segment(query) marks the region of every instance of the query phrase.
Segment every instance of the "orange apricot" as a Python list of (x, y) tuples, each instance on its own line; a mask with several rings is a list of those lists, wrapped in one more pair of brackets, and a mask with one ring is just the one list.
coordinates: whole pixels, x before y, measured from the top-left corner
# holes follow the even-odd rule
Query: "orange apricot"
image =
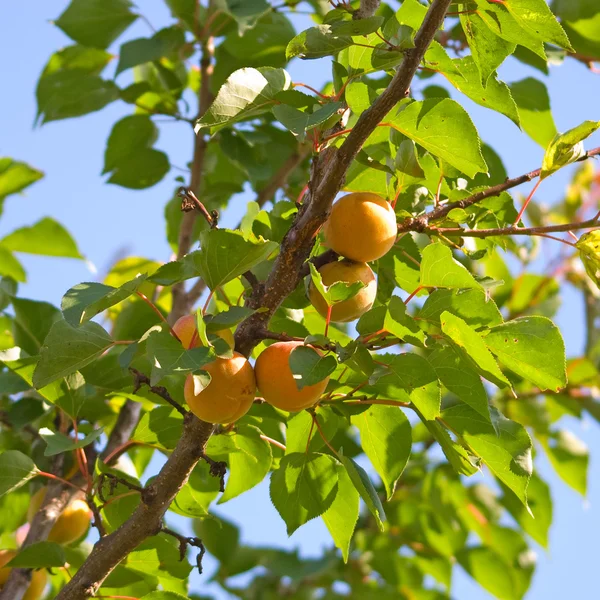
[[(200, 347), (202, 343), (198, 335), (195, 335), (197, 330), (196, 323), (196, 318), (194, 314), (186, 315), (178, 319), (173, 326), (173, 330), (186, 349)], [(233, 349), (235, 344), (233, 334), (230, 329), (222, 329), (213, 333), (225, 341), (229, 346), (229, 347)]]

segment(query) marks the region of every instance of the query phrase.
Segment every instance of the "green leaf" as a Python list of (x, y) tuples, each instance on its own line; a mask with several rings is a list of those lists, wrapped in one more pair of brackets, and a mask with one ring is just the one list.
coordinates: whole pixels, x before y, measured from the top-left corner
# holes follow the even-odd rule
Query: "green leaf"
[(347, 33), (336, 33), (335, 23), (319, 25), (306, 30), (295, 36), (289, 43), (286, 50), (286, 57), (289, 60), (297, 56), (303, 59), (314, 59), (336, 54), (343, 49), (352, 46), (353, 42), (351, 35)]
[(552, 521), (553, 509), (549, 486), (540, 478), (534, 473), (531, 477), (527, 490), (527, 498), (531, 512), (530, 514), (511, 491), (505, 491), (501, 501), (508, 511), (523, 530), (533, 538), (538, 543), (545, 548), (548, 549), (548, 534)]
[(4, 238), (0, 242), (3, 246), (13, 251), (34, 254), (49, 256), (75, 258), (80, 259), (84, 258), (79, 251), (75, 241), (63, 226), (51, 218), (45, 217), (33, 225), (17, 229)]
[(338, 475), (338, 492), (332, 504), (321, 516), (336, 545), (341, 551), (344, 562), (348, 562), (350, 543), (359, 517), (360, 497), (349, 476), (344, 466), (336, 463), (336, 468)]
[(380, 499), (366, 471), (361, 467), (351, 458), (345, 456), (340, 452), (339, 458), (346, 470), (350, 480), (371, 513), (374, 516), (380, 531), (384, 530), (384, 523), (386, 516)]
[(73, 45), (62, 48), (53, 54), (52, 54), (42, 72), (42, 77), (59, 71), (79, 70), (89, 74), (98, 75), (103, 71), (106, 66), (115, 56), (101, 49), (77, 45)]
[(99, 325), (93, 322), (86, 323), (77, 328), (73, 328), (66, 321), (60, 320), (53, 324), (40, 351), (40, 359), (33, 374), (33, 384), (36, 389), (40, 389), (52, 382), (74, 372), (90, 363), (97, 358), (106, 350), (112, 346), (113, 342), (108, 333)]
[(511, 93), (517, 105), (521, 123), (524, 130), (533, 140), (545, 149), (556, 135), (557, 131), (551, 111), (549, 95), (545, 84), (536, 79), (529, 77), (510, 84)]
[(429, 295), (418, 315), (419, 319), (435, 325), (440, 326), (440, 318), (442, 313), (447, 311), (459, 317), (471, 327), (477, 328), (502, 324), (503, 318), (494, 301), (486, 296), (485, 292), (479, 289), (454, 290), (450, 289), (438, 289)]
[(406, 306), (402, 300), (396, 296), (392, 296), (388, 304), (382, 328), (408, 343), (421, 347), (425, 347), (425, 335), (416, 322), (411, 316), (406, 313)]
[(277, 103), (275, 96), (280, 92), (291, 88), (292, 83), (289, 75), (284, 69), (266, 68), (243, 68), (232, 73), (219, 91), (214, 101), (207, 112), (197, 123), (195, 129), (198, 134), (203, 128), (212, 128), (213, 133), (236, 122), (252, 118), (269, 111)]
[(14, 310), (15, 316), (13, 324), (13, 333), (15, 344), (31, 355), (37, 355), (48, 333), (55, 322), (60, 319), (60, 311), (50, 303), (36, 301), (20, 298), (13, 298), (12, 302)]
[(156, 385), (165, 377), (174, 373), (185, 373), (199, 370), (206, 364), (215, 359), (214, 349), (207, 347), (199, 347), (188, 350), (184, 349), (179, 341), (168, 332), (162, 331), (152, 331), (146, 341), (147, 355), (152, 366), (151, 377), (151, 385)]
[(54, 23), (74, 40), (83, 45), (101, 48), (107, 48), (138, 16), (131, 11), (132, 3), (128, 0), (72, 0), (68, 7)]
[[(305, 452), (308, 443), (308, 450), (315, 453), (323, 447), (325, 443), (318, 430), (314, 425), (312, 415), (306, 411), (300, 411), (287, 421), (286, 438), (285, 443), (286, 447), (285, 454)], [(325, 438), (330, 439), (336, 434), (340, 426), (340, 418), (330, 408), (324, 407), (319, 407), (318, 412), (318, 419)]]
[(30, 545), (21, 549), (17, 555), (8, 563), (8, 567), (37, 569), (46, 568), (60, 568), (64, 566), (66, 562), (65, 554), (63, 548), (57, 543), (42, 541)]
[(163, 56), (172, 55), (178, 51), (185, 42), (184, 31), (180, 28), (176, 26), (162, 29), (156, 33), (150, 38), (140, 38), (128, 41), (121, 45), (119, 56), (119, 62), (116, 71), (115, 76), (126, 70), (134, 67), (140, 65), (158, 60)]
[(420, 270), (421, 274), (421, 285), (426, 287), (459, 288), (481, 289), (480, 285), (473, 277), (465, 267), (453, 258), (452, 251), (446, 246), (436, 242), (425, 247), (422, 252), (422, 258)]
[(300, 390), (307, 386), (311, 386), (320, 382), (329, 377), (335, 370), (337, 366), (337, 362), (333, 355), (322, 356), (313, 348), (306, 346), (298, 346), (292, 350), (289, 359), (290, 367), (298, 389)]
[(211, 475), (207, 464), (200, 462), (193, 471), (188, 481), (179, 492), (170, 508), (174, 512), (183, 516), (201, 518), (208, 516), (208, 508), (212, 501), (219, 495), (220, 479)]
[(18, 282), (25, 282), (27, 278), (24, 268), (15, 256), (10, 251), (0, 244), (0, 276), (9, 277)]
[(477, 413), (469, 406), (462, 404), (448, 408), (442, 412), (442, 421), (448, 425), (485, 463), (499, 480), (512, 490), (525, 507), (529, 510), (527, 503), (527, 487), (533, 469), (532, 460), (532, 444), (529, 435), (523, 426), (506, 418), (494, 409), (490, 409), (494, 425)]
[(233, 306), (222, 312), (212, 315), (204, 315), (207, 330), (210, 332), (218, 331), (224, 329), (228, 329), (240, 323), (254, 312), (252, 309), (240, 306)]
[(104, 80), (96, 75), (88, 74), (80, 70), (72, 70), (70, 71), (59, 71), (42, 77), (39, 81), (36, 91), (38, 110), (38, 118), (42, 116), (42, 123), (80, 116), (100, 110), (110, 103), (119, 98), (119, 90), (113, 82)]
[(82, 439), (75, 440), (59, 432), (54, 432), (47, 428), (42, 428), (39, 432), (42, 439), (46, 442), (47, 446), (44, 452), (44, 456), (53, 456), (65, 452), (85, 447), (100, 437), (103, 432), (103, 428), (96, 429), (87, 435)]
[(32, 167), (26, 163), (17, 161), (7, 157), (4, 157), (0, 159), (0, 215), (2, 212), (2, 202), (7, 196), (21, 192), (28, 187), (43, 177), (44, 173)]
[(427, 358), (434, 368), (442, 384), (462, 401), (470, 406), (491, 423), (487, 393), (479, 375), (465, 359), (459, 350), (451, 345), (441, 348), (437, 348)]
[(154, 591), (148, 594), (147, 594), (140, 598), (140, 600), (189, 600), (188, 596), (181, 595), (181, 594), (169, 591)]
[(537, 436), (551, 463), (560, 478), (571, 487), (583, 496), (587, 494), (587, 474), (589, 459), (589, 452), (587, 446), (571, 432), (566, 430), (561, 430), (552, 433), (550, 437)]
[(209, 519), (199, 519), (194, 522), (194, 531), (201, 539), (207, 550), (218, 560), (224, 564), (230, 563), (239, 546), (239, 539), (240, 535), (239, 528), (230, 522), (220, 517)]
[(218, 502), (220, 504), (232, 499), (259, 484), (267, 475), (271, 469), (272, 459), (271, 445), (260, 437), (261, 433), (259, 429), (251, 425), (238, 425), (232, 439), (238, 451), (221, 457), (217, 454), (210, 453), (210, 442), (208, 451), (213, 458), (227, 459), (228, 465), (228, 477), (225, 490)]
[(471, 177), (480, 172), (485, 173), (488, 169), (481, 153), (481, 143), (477, 132), (467, 112), (456, 102), (450, 99), (429, 99), (421, 102), (413, 101), (402, 104), (395, 116), (391, 113), (386, 117), (384, 123), (410, 138), (434, 155), (446, 161), (460, 171)]
[(338, 491), (338, 475), (334, 458), (328, 455), (315, 453), (293, 453), (283, 457), (278, 468), (272, 475), (270, 485), (270, 497), (276, 509), (286, 523), (288, 535), (292, 534), (295, 530), (308, 521), (323, 514), (332, 504)]
[(309, 262), (311, 278), (312, 283), (324, 299), (329, 307), (349, 299), (355, 296), (359, 291), (365, 287), (365, 284), (361, 281), (350, 283), (339, 281), (327, 287), (323, 282), (321, 275), (314, 265)]
[(528, 316), (515, 319), (506, 323), (492, 328), (484, 338), (485, 343), (504, 365), (543, 390), (558, 391), (566, 386), (567, 382), (566, 373), (566, 362), (564, 341), (557, 327), (547, 317), (535, 316)]
[(425, 358), (413, 353), (406, 353), (392, 357), (382, 375), (377, 381), (375, 387), (379, 396), (407, 402), (412, 402), (427, 420), (432, 420), (439, 416), (441, 395), (439, 380), (433, 368)]
[(367, 410), (352, 418), (352, 422), (359, 429), (362, 448), (384, 483), (388, 501), (392, 498), (397, 482), (405, 468), (411, 453), (412, 441), (411, 424), (400, 408), (380, 405), (371, 405)]
[(86, 282), (78, 284), (69, 290), (62, 298), (61, 307), (65, 320), (71, 325), (75, 327), (87, 321), (112, 306), (121, 302), (136, 292), (146, 279), (146, 275), (141, 275), (117, 288), (94, 282)]
[(449, 462), (458, 474), (470, 476), (478, 472), (478, 468), (477, 459), (471, 454), (461, 445), (455, 442), (450, 436), (447, 431), (441, 424), (436, 421), (429, 421), (422, 419), (425, 425), (435, 440), (437, 441)]
[(245, 238), (240, 232), (223, 229), (212, 229), (203, 232), (200, 239), (201, 251), (193, 254), (193, 263), (195, 268), (211, 290), (215, 290), (217, 288), (241, 275), (269, 257), (277, 248), (277, 244), (273, 242)]
[(487, 379), (500, 387), (510, 387), (510, 382), (504, 375), (480, 335), (470, 327), (461, 319), (448, 312), (444, 312), (441, 316), (441, 325), (443, 333), (456, 345), (456, 347), (461, 349), (472, 362), (477, 371)]
[(103, 174), (112, 173), (107, 183), (113, 183), (131, 189), (144, 189), (154, 185), (163, 179), (170, 169), (169, 159), (165, 153), (152, 148), (158, 137), (158, 129), (148, 115), (131, 115), (122, 119), (115, 124), (109, 136), (105, 153)]
[(254, 27), (261, 16), (271, 9), (266, 0), (218, 0), (214, 7), (221, 10), (232, 17), (237, 22), (239, 35), (243, 36), (246, 31)]
[(15, 450), (10, 450), (0, 454), (0, 497), (17, 489), (37, 475), (38, 470), (33, 461), (27, 455)]
[(143, 414), (132, 435), (132, 439), (147, 444), (164, 448), (168, 450), (174, 449), (181, 437), (183, 424), (183, 419), (182, 415), (170, 406), (159, 406)]
[(460, 22), (472, 53), (472, 59), (476, 66), (479, 74), (480, 83), (486, 88), (489, 79), (508, 56), (514, 52), (516, 44), (504, 40), (488, 28), (478, 11), (464, 11), (460, 16)]
[(301, 111), (285, 104), (280, 104), (273, 107), (273, 114), (280, 122), (296, 136), (300, 136), (298, 140), (304, 140), (306, 132), (326, 122), (331, 117), (336, 114), (343, 104), (339, 102), (330, 102), (311, 113)]
[(453, 62), (459, 74), (447, 73), (442, 73), (457, 90), (461, 92), (478, 104), (503, 114), (520, 127), (520, 119), (518, 109), (507, 84), (497, 79), (494, 74), (489, 74), (485, 85), (483, 85), (478, 67), (475, 63), (472, 56), (468, 56), (461, 59), (455, 59)]
[(557, 134), (551, 141), (546, 150), (542, 164), (542, 168), (540, 179), (544, 179), (563, 167), (576, 161), (586, 153), (582, 142), (600, 127), (600, 121), (584, 121), (582, 124), (570, 130), (563, 134)]

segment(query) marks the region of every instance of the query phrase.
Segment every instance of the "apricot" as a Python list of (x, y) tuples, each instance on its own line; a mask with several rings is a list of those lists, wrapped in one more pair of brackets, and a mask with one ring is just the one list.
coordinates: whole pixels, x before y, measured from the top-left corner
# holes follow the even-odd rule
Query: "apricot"
[[(194, 336), (197, 330), (196, 325), (196, 317), (193, 315), (186, 315), (178, 319), (173, 326), (173, 330), (186, 349), (200, 347), (202, 343), (198, 335)], [(233, 334), (230, 329), (222, 329), (213, 333), (227, 342), (230, 348), (234, 349), (235, 343)]]
[(256, 382), (253, 368), (246, 358), (235, 351), (231, 358), (223, 358), (219, 357), (214, 361), (203, 366), (202, 369), (210, 374), (211, 380), (207, 387), (195, 394), (193, 376), (188, 374), (184, 387), (184, 397), (191, 411), (200, 419), (207, 422), (217, 424), (231, 423), (237, 420), (247, 413), (255, 399)]
[[(38, 571), (33, 571), (30, 583), (23, 597), (23, 600), (38, 600), (42, 595), (47, 582), (46, 572), (42, 570), (36, 570)], [(0, 591), (8, 579), (12, 568), (4, 566), (16, 556), (17, 551), (13, 550), (0, 550)]]
[[(319, 269), (324, 285), (329, 286), (339, 281), (350, 283), (360, 281), (366, 285), (353, 297), (335, 304), (332, 307), (330, 320), (334, 322), (348, 322), (358, 318), (372, 307), (377, 293), (377, 285), (374, 273), (366, 263), (359, 263), (346, 260), (329, 263)], [(310, 301), (315, 308), (323, 317), (327, 317), (328, 307), (326, 301), (311, 281), (308, 292)]]
[(367, 262), (377, 260), (383, 256), (391, 249), (395, 242), (397, 234), (396, 216), (392, 207), (384, 198), (372, 193), (359, 192), (349, 194), (338, 200), (333, 206), (330, 214), (323, 228), (326, 244), (333, 250), (344, 257), (360, 262)]
[(258, 357), (255, 364), (255, 372), (259, 391), (267, 402), (277, 408), (291, 412), (299, 411), (314, 405), (326, 389), (329, 378), (315, 384), (298, 389), (289, 362), (291, 352), (303, 343), (291, 340), (290, 342), (277, 342), (267, 347)]
[[(69, 544), (81, 538), (87, 531), (93, 514), (85, 501), (76, 497), (67, 505), (56, 521), (48, 536), (48, 541), (54, 542), (60, 544)], [(28, 521), (31, 522), (36, 513), (40, 508), (43, 502), (46, 492), (46, 488), (42, 488), (32, 496), (28, 510)]]

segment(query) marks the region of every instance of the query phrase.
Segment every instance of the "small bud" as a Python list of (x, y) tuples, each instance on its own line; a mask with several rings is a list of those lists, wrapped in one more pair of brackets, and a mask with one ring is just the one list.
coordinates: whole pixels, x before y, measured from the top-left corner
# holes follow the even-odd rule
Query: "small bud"
[(580, 257), (588, 275), (596, 284), (600, 289), (600, 229), (585, 233), (576, 244), (580, 254)]

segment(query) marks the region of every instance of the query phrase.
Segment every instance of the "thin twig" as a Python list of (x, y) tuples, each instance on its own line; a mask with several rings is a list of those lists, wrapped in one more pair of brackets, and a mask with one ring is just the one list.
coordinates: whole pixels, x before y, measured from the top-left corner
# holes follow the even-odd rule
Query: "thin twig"
[(152, 386), (150, 380), (145, 374), (130, 366), (129, 371), (134, 375), (134, 387), (133, 392), (135, 395), (142, 385), (147, 385), (150, 391), (162, 398), (177, 410), (181, 414), (184, 416), (188, 413), (181, 405), (172, 398), (166, 388), (162, 386)]
[(184, 561), (188, 546), (193, 546), (199, 548), (200, 551), (196, 558), (196, 564), (199, 573), (202, 574), (203, 570), (202, 565), (202, 560), (205, 554), (206, 550), (200, 538), (196, 537), (186, 537), (173, 530), (163, 525), (159, 531), (176, 538), (179, 542), (180, 561)]
[(201, 201), (199, 200), (191, 189), (184, 187), (180, 187), (176, 195), (182, 199), (181, 209), (183, 212), (198, 211), (205, 219), (211, 228), (214, 229), (218, 227), (218, 211), (213, 211), (209, 212)]

